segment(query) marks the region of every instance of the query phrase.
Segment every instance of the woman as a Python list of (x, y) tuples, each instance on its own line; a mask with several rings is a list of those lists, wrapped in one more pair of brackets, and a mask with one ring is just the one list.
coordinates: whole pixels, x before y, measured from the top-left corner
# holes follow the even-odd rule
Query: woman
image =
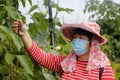
[[(31, 38), (20, 20), (18, 20), (14, 22), (12, 28), (13, 26), (13, 31), (19, 35), (23, 42), (25, 47), (25, 49), (28, 53), (37, 63), (46, 68), (54, 71), (60, 75), (60, 80), (114, 80), (114, 74), (112, 69), (110, 65), (110, 63), (108, 59), (105, 55), (101, 50), (99, 46), (100, 44), (104, 44), (107, 42), (106, 38), (100, 35), (100, 26), (97, 24), (93, 22), (83, 22), (79, 24), (66, 24), (61, 27), (61, 30), (64, 36), (68, 39), (72, 41), (72, 50), (68, 56), (58, 55), (49, 54), (41, 50), (37, 45)], [(19, 28), (19, 32), (18, 34), (18, 30)]]

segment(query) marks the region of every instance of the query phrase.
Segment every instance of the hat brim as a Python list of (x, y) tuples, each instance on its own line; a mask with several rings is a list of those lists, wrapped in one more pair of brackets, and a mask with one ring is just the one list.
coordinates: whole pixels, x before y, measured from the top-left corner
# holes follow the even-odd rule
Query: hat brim
[(94, 34), (95, 39), (99, 41), (100, 44), (104, 44), (107, 43), (107, 39), (105, 37), (100, 35), (100, 34), (95, 33), (95, 31), (90, 28), (86, 27), (79, 26), (81, 25), (79, 24), (64, 24), (61, 28), (61, 30), (63, 34), (68, 40), (72, 41), (74, 37), (72, 36), (74, 36), (73, 31), (74, 33), (75, 28), (79, 28), (90, 32)]

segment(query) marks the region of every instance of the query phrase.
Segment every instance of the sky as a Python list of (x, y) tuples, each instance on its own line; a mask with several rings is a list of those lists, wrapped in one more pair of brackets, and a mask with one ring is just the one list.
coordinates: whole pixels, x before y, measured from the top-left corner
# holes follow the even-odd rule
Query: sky
[(60, 0), (60, 1), (59, 5), (64, 7), (65, 8), (70, 8), (74, 10), (76, 10), (70, 14), (64, 13), (66, 12), (62, 12), (58, 15), (61, 19), (62, 17), (64, 21), (66, 23), (78, 23), (82, 20), (88, 20), (88, 14), (85, 15), (83, 12), (84, 7), (85, 3), (85, 0)]
[[(75, 11), (70, 14), (69, 14), (65, 12), (60, 12), (58, 15), (58, 16), (62, 22), (63, 19), (65, 23), (79, 23), (80, 20), (87, 20), (88, 18), (88, 14), (85, 15), (85, 13), (84, 15), (82, 9), (84, 8), (85, 0), (59, 0), (59, 6), (66, 8), (74, 9)], [(30, 15), (27, 15), (27, 13), (29, 10), (31, 6), (30, 5), (27, 1), (26, 4), (27, 4), (25, 8), (21, 5), (21, 2), (20, 5), (19, 10), (23, 12), (21, 13), (26, 16), (28, 18), (27, 21), (28, 19), (27, 23), (31, 22), (29, 18), (30, 18)], [(40, 0), (33, 0), (33, 4), (39, 4), (40, 9), (44, 8), (43, 9), (45, 8), (40, 5), (43, 3), (38, 1)], [(58, 0), (53, 0), (56, 1)], [(54, 9), (53, 12), (54, 14)]]
[[(60, 12), (58, 15), (58, 16), (62, 22), (64, 19), (64, 23), (80, 23), (82, 21), (88, 20), (88, 16), (89, 18), (90, 14), (84, 14), (83, 11), (85, 3), (87, 0), (59, 0), (59, 6), (66, 8), (70, 8), (76, 10), (70, 14), (68, 14), (65, 12)], [(31, 6), (30, 5), (27, 1), (26, 4), (27, 4), (25, 8), (21, 5), (21, 2), (20, 5), (19, 10), (23, 12), (21, 13), (27, 17), (27, 23), (31, 22), (30, 17), (30, 15), (27, 15), (27, 13), (29, 10)], [(34, 6), (34, 4), (39, 4), (39, 9), (45, 9), (42, 5), (42, 1), (38, 0), (32, 0)], [(119, 3), (120, 3), (120, 0), (113, 0), (114, 2)], [(58, 0), (54, 0), (55, 2)], [(54, 9), (53, 12), (54, 14)]]

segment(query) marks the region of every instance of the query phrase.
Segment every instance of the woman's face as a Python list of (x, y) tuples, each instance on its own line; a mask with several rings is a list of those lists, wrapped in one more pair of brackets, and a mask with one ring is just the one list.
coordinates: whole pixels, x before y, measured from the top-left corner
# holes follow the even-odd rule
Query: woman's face
[(76, 33), (77, 34), (75, 34), (73, 39), (77, 38), (82, 39), (88, 41), (87, 46), (86, 44), (86, 48), (89, 52), (90, 48), (90, 44), (88, 36)]

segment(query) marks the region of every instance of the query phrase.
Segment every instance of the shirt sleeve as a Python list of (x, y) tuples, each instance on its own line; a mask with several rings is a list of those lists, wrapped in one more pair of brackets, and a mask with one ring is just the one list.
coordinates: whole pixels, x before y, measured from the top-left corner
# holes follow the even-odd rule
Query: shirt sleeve
[(111, 66), (106, 66), (105, 68), (104, 66), (104, 70), (102, 76), (102, 80), (115, 80), (114, 76), (114, 72)]
[(32, 58), (33, 59), (42, 66), (50, 70), (52, 70), (59, 74), (61, 73), (62, 69), (60, 65), (61, 61), (66, 57), (64, 56), (59, 55), (55, 55), (48, 53), (47, 53), (41, 50), (35, 42), (33, 42), (30, 48), (26, 49), (25, 49)]

